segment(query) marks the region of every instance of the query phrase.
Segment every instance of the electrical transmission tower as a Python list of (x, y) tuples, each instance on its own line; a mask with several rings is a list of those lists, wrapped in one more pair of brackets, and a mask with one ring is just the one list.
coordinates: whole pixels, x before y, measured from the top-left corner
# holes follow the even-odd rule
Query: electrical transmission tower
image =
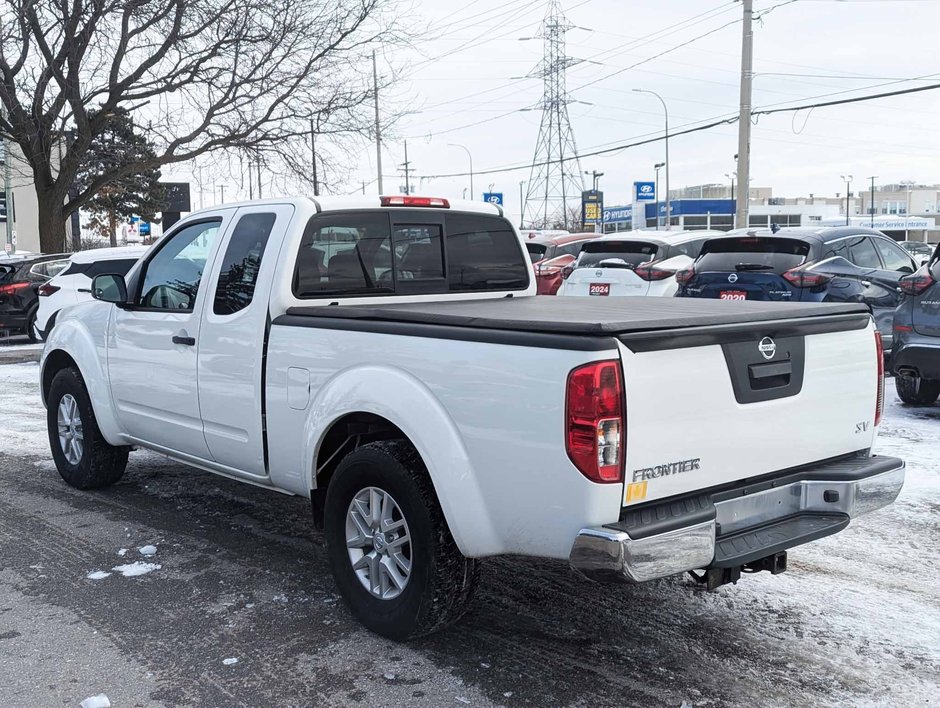
[(543, 112), (528, 186), (525, 208), (526, 221), (534, 228), (549, 228), (559, 224), (568, 230), (572, 212), (577, 210), (584, 185), (573, 132), (569, 120), (567, 106), (573, 101), (566, 92), (566, 69), (583, 61), (565, 55), (565, 34), (574, 27), (565, 17), (559, 0), (549, 0), (547, 13), (542, 23), (540, 36), (544, 43), (544, 57), (528, 77), (543, 79), (543, 95), (539, 106)]

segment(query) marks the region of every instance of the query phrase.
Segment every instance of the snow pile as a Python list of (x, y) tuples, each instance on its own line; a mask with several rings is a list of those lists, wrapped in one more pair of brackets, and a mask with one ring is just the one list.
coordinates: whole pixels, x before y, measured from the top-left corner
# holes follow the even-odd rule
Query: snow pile
[(157, 551), (157, 547), (153, 545), (146, 545), (139, 548), (138, 551), (142, 556), (149, 557), (156, 555)]
[(91, 580), (100, 580), (109, 577), (111, 573), (103, 571), (94, 571), (89, 573), (86, 577)]
[(80, 702), (80, 708), (111, 708), (111, 702), (105, 694), (99, 694), (87, 698)]
[(118, 566), (111, 569), (114, 571), (120, 573), (125, 577), (133, 577), (140, 576), (162, 568), (161, 564), (149, 563), (141, 561), (136, 561), (132, 563)]
[(233, 665), (238, 663), (238, 658), (232, 657), (224, 659), (223, 659), (222, 663), (227, 666)]
[(0, 431), (2, 431), (2, 452), (6, 454), (50, 458), (49, 445), (46, 429), (46, 411), (41, 402), (39, 395), (39, 378), (40, 372), (38, 363), (24, 363), (0, 365)]

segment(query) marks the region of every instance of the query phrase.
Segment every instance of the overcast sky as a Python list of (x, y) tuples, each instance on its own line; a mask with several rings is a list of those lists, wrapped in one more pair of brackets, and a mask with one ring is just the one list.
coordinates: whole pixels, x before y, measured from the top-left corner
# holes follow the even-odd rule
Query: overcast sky
[[(456, 142), (471, 150), (476, 172), (532, 162), (540, 117), (537, 107), (542, 91), (541, 80), (521, 78), (539, 64), (542, 40), (521, 41), (538, 33), (548, 0), (413, 0), (415, 13), (431, 29), (412, 51), (387, 51), (378, 70), (399, 77), (389, 101), (401, 109), (413, 109), (388, 138), (384, 152), (385, 193), (396, 192), (403, 180), (394, 176), (404, 159), (403, 138), (408, 138), (409, 157), (418, 177), (467, 171), (469, 159)], [(567, 34), (568, 55), (589, 60), (568, 69), (567, 87), (574, 100), (568, 111), (580, 153), (654, 136), (663, 130), (662, 107), (654, 97), (631, 92), (634, 87), (656, 90), (668, 104), (672, 130), (738, 113), (742, 3), (723, 0), (561, 0), (569, 20), (576, 27)], [(940, 22), (940, 0), (755, 0), (755, 11), (763, 17), (755, 24), (754, 107), (796, 105), (940, 82), (936, 35)], [(839, 175), (854, 174), (853, 192), (871, 174), (883, 181), (940, 182), (940, 90), (806, 112), (761, 117), (752, 132), (752, 186), (772, 186), (776, 196), (829, 195), (845, 191)], [(672, 187), (727, 181), (737, 150), (737, 126), (729, 125), (672, 139)], [(652, 164), (663, 159), (662, 142), (583, 160), (580, 169), (604, 171), (601, 183), (607, 205), (626, 203), (632, 181), (653, 178)], [(475, 176), (476, 197), (492, 183), (494, 190), (504, 192), (508, 214), (519, 214), (519, 181), (529, 179), (529, 169)], [(343, 191), (375, 180), (374, 147), (349, 158), (355, 167)], [(460, 198), (470, 178), (421, 179), (420, 193)]]

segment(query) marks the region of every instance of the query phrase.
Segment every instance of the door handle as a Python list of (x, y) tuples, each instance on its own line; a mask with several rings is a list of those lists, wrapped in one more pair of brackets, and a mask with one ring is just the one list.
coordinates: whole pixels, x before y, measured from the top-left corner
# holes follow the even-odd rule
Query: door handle
[(172, 343), (189, 346), (194, 346), (196, 343), (195, 337), (181, 336), (172, 336)]

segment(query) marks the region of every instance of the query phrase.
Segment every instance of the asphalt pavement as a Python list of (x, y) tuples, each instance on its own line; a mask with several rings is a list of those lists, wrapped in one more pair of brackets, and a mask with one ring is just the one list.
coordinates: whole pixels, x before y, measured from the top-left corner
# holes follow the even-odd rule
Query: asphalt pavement
[[(892, 445), (915, 451), (911, 492), (894, 507), (853, 523), (844, 533), (791, 552), (791, 569), (780, 577), (762, 573), (708, 594), (684, 576), (636, 587), (596, 585), (577, 577), (562, 563), (509, 557), (489, 560), (473, 611), (451, 630), (407, 645), (390, 642), (362, 630), (343, 606), (330, 575), (322, 538), (313, 528), (307, 502), (193, 470), (149, 452), (134, 452), (125, 479), (108, 490), (84, 493), (64, 485), (38, 442), (19, 450), (0, 448), (0, 706), (76, 706), (86, 697), (105, 693), (113, 706), (370, 706), (525, 705), (622, 706), (929, 705), (940, 697), (940, 612), (935, 594), (940, 578), (937, 442), (925, 439), (940, 426), (940, 405), (910, 416), (895, 405), (884, 432)], [(24, 406), (36, 406), (30, 365), (0, 366), (0, 387), (22, 387)], [(39, 436), (35, 421), (2, 418), (2, 425), (23, 430), (18, 445)], [(154, 556), (139, 552), (148, 545), (157, 547)]]

